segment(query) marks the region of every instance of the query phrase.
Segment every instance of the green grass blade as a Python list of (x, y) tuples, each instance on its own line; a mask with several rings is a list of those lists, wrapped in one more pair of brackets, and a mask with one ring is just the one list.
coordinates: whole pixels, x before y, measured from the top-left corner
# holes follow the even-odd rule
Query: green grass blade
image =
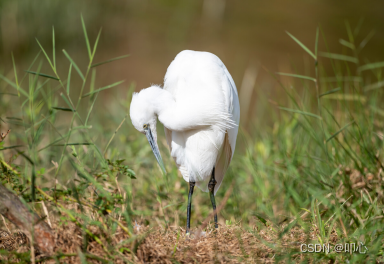
[[(47, 145), (39, 149), (37, 152), (39, 152), (49, 147), (50, 147), (63, 140), (66, 139), (69, 134), (69, 131), (68, 133), (64, 134), (66, 135), (60, 136), (60, 138), (55, 140)], [(88, 126), (78, 126), (80, 127), (76, 127), (71, 130), (74, 131), (82, 129), (89, 129), (92, 127)]]
[(355, 45), (343, 39), (339, 39), (339, 43), (344, 46), (353, 50), (355, 50)]
[(373, 29), (364, 39), (359, 45), (359, 49), (362, 50), (365, 46), (371, 39), (375, 34), (376, 33)]
[(324, 57), (332, 59), (346, 61), (351, 62), (357, 64), (358, 62), (357, 58), (345, 55), (333, 53), (323, 52), (322, 52), (319, 54), (323, 57)]
[(353, 120), (353, 121), (349, 123), (343, 127), (335, 133), (330, 136), (326, 141), (327, 142), (328, 142), (338, 135), (340, 133), (345, 129), (351, 125), (351, 124), (355, 123), (355, 120)]
[(46, 121), (46, 119), (43, 119), (43, 121), (40, 125), (36, 132), (35, 136), (32, 143), (35, 144), (37, 144), (40, 137), (43, 131), (44, 126)]
[(324, 98), (329, 99), (337, 100), (348, 101), (358, 101), (362, 103), (364, 103), (368, 100), (367, 99), (365, 96), (361, 96), (357, 94), (331, 94)]
[(84, 81), (84, 79), (85, 79), (83, 74), (77, 65), (65, 50), (63, 50), (63, 52), (65, 55), (75, 68), (82, 80)]
[(380, 62), (378, 62), (366, 64), (358, 68), (360, 69), (357, 69), (361, 72), (367, 70), (371, 70), (380, 68), (384, 67), (384, 61)]
[(371, 109), (382, 117), (384, 118), (384, 110), (381, 110), (381, 109), (371, 105), (370, 107)]
[(301, 42), (295, 37), (288, 32), (286, 31), (287, 34), (299, 45), (311, 56), (316, 60), (316, 58), (315, 54), (314, 54)]
[[(61, 94), (60, 94), (63, 99), (69, 107), (71, 110), (72, 108), (72, 107), (70, 103), (66, 97), (62, 92)], [(73, 111), (76, 112), (76, 111), (77, 110)]]
[(91, 77), (90, 88), (90, 92), (93, 92), (95, 89), (96, 71), (96, 69), (92, 69)]
[(0, 151), (4, 150), (17, 148), (21, 147), (25, 147), (28, 145), (13, 145), (15, 146), (4, 147), (0, 149)]
[(124, 82), (126, 81), (123, 80), (118, 82), (117, 82), (107, 86), (103, 87), (92, 92), (90, 92), (86, 94), (83, 96), (81, 97), (83, 98), (91, 95), (95, 93), (97, 93), (101, 91), (115, 87)]
[(360, 31), (361, 28), (365, 19), (366, 18), (362, 17), (359, 19), (359, 21), (353, 32), (354, 37), (356, 37)]
[(88, 263), (86, 259), (86, 256), (82, 253), (84, 252), (81, 252), (80, 248), (77, 248), (77, 253), (80, 260), (80, 263), (82, 264), (86, 264)]
[(0, 93), (2, 95), (7, 95), (14, 96), (18, 96), (18, 94), (10, 93)]
[(88, 53), (89, 57), (90, 60), (92, 57), (91, 53), (92, 55), (89, 39), (87, 33), (85, 24), (83, 18), (82, 14), (81, 17), (81, 19), (83, 31), (86, 43)]
[(349, 42), (354, 43), (354, 39), (353, 35), (352, 30), (348, 21), (346, 19), (345, 23), (346, 27), (349, 40)]
[(335, 93), (341, 90), (341, 88), (339, 87), (334, 89), (333, 89), (324, 93), (320, 94), (319, 97), (320, 98), (323, 96)]
[(15, 117), (6, 117), (6, 119), (13, 120), (17, 120), (22, 121), (23, 119)]
[(16, 67), (13, 54), (12, 52), (12, 59), (14, 71), (15, 79), (18, 92), (18, 96), (20, 97), (19, 90), (19, 84), (18, 80)]
[(0, 78), (2, 79), (18, 91), (19, 91), (25, 96), (28, 98), (29, 98), (29, 96), (27, 92), (23, 89), (22, 88), (17, 86), (17, 85), (1, 74), (0, 73)]
[(277, 72), (275, 73), (280, 75), (287, 76), (303, 79), (310, 80), (315, 82), (316, 80), (316, 79), (311, 77), (302, 75), (295, 74), (285, 73)]
[(52, 109), (61, 111), (72, 112), (76, 112), (76, 110), (74, 110), (71, 108), (56, 107), (51, 107)]
[(109, 60), (98, 63), (93, 64), (91, 67), (91, 68), (95, 67), (108, 63), (118, 60), (129, 57), (131, 55), (129, 54), (121, 56), (114, 58), (113, 58)]
[(302, 111), (293, 109), (291, 109), (283, 107), (279, 107), (279, 109), (294, 113), (297, 113), (303, 115), (314, 117), (319, 119), (321, 120), (323, 119), (319, 116), (312, 113)]
[(85, 126), (87, 125), (90, 115), (92, 111), (97, 98), (99, 93), (95, 93), (97, 94), (94, 96), (94, 99), (88, 112), (85, 122)]
[(93, 143), (85, 142), (81, 143), (75, 143), (59, 144), (55, 144), (51, 146), (77, 146), (81, 145), (79, 146), (84, 145), (93, 145)]
[(362, 89), (366, 92), (378, 89), (384, 87), (384, 81), (379, 81), (381, 82), (377, 82), (373, 84), (365, 86), (365, 87)]
[(59, 81), (57, 80), (61, 80), (59, 78), (49, 75), (42, 73), (35, 72), (27, 70), (26, 72), (25, 70), (25, 72), (35, 75), (41, 76), (47, 78), (53, 79)]
[[(40, 49), (39, 51), (30, 65), (28, 69), (29, 70), (30, 70), (40, 55), (41, 51), (42, 52)], [(26, 72), (20, 82), (19, 86), (22, 84), (25, 77), (29, 75), (27, 74)]]
[(316, 32), (315, 48), (315, 56), (317, 59), (318, 51), (318, 47), (319, 33), (319, 27), (318, 25)]
[(56, 68), (56, 63), (55, 48), (55, 35), (54, 26), (52, 26), (52, 39), (53, 55), (53, 63), (55, 70)]
[(97, 37), (95, 42), (92, 54), (92, 60), (93, 60), (97, 47), (101, 34), (102, 29), (100, 29)]
[(51, 67), (55, 72), (55, 68), (50, 59), (45, 50), (40, 43), (36, 37), (36, 40), (38, 44), (43, 52)]
[(320, 78), (320, 81), (325, 82), (360, 82), (362, 81), (362, 77), (358, 76), (335, 76), (333, 77), (324, 77)]
[(70, 85), (71, 77), (72, 65), (73, 65), (71, 62), (69, 69), (67, 81), (67, 93), (68, 97), (70, 93)]

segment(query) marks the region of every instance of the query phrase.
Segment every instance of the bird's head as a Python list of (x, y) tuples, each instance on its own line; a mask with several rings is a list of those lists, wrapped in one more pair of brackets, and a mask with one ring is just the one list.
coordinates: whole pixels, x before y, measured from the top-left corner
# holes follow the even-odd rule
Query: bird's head
[(159, 165), (165, 174), (165, 169), (164, 165), (157, 143), (157, 132), (156, 128), (157, 120), (157, 116), (155, 112), (153, 98), (154, 100), (154, 89), (162, 89), (157, 87), (150, 88), (144, 89), (138, 93), (134, 93), (132, 99), (130, 107), (130, 115), (131, 121), (134, 127), (141, 133), (145, 134), (154, 154)]

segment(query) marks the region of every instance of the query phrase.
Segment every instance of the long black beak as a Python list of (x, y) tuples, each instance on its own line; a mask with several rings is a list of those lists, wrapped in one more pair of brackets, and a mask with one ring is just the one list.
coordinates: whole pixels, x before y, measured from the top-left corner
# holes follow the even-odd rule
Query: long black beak
[(164, 174), (166, 174), (165, 166), (164, 165), (160, 152), (156, 143), (154, 140), (152, 133), (150, 128), (147, 128), (145, 131), (146, 136), (149, 143), (155, 156), (158, 163), (160, 167)]

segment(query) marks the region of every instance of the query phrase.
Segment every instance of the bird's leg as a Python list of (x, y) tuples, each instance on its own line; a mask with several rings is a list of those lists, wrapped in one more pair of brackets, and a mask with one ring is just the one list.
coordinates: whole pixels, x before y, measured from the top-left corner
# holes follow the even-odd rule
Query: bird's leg
[(218, 222), (217, 218), (216, 205), (214, 193), (215, 186), (217, 182), (216, 183), (215, 176), (215, 169), (214, 167), (212, 173), (211, 178), (208, 184), (208, 188), (210, 193), (210, 197), (214, 213), (214, 216), (215, 228), (218, 228)]
[(190, 232), (190, 226), (191, 210), (192, 199), (193, 191), (195, 186), (195, 182), (189, 182), (189, 194), (188, 198), (187, 215), (187, 224), (186, 233), (189, 234)]

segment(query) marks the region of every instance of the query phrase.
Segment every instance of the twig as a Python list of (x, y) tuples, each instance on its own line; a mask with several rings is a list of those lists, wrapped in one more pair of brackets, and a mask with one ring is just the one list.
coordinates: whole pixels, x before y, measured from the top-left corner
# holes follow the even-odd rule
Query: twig
[(50, 220), (49, 213), (45, 204), (44, 201), (41, 201), (42, 206), (45, 214), (47, 216), (47, 220), (50, 227), (52, 228), (52, 225)]
[(7, 229), (10, 234), (11, 232), (7, 224), (6, 225), (6, 221), (3, 215), (1, 215), (3, 221), (5, 226)]
[(10, 132), (12, 130), (9, 130), (5, 133), (7, 134), (1, 133), (0, 136), (0, 141), (1, 143)]

